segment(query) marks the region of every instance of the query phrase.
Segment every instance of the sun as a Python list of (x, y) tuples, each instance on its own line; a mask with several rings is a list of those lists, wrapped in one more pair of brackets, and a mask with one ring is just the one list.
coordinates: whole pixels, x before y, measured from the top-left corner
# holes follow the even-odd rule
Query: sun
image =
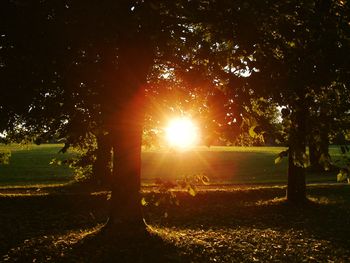
[(192, 120), (188, 118), (178, 118), (171, 120), (168, 125), (165, 129), (166, 133), (166, 138), (170, 146), (185, 149), (183, 148), (188, 148), (197, 144), (199, 140), (199, 132), (198, 128)]

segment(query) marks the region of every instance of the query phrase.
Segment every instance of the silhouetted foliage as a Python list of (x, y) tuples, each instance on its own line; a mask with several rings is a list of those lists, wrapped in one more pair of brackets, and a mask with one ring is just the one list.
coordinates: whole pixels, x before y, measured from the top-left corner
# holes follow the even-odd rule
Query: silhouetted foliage
[[(289, 170), (288, 199), (294, 202), (305, 202), (305, 168), (308, 164), (306, 153), (307, 139), (315, 133), (329, 129), (328, 120), (343, 120), (343, 115), (347, 115), (349, 70), (347, 55), (349, 51), (349, 3), (340, 1), (287, 1), (283, 2), (257, 1), (130, 1), (53, 1), (29, 3), (25, 1), (2, 1), (0, 8), (4, 26), (1, 30), (1, 68), (5, 73), (1, 81), (2, 93), (0, 97), (0, 130), (13, 140), (32, 139), (39, 143), (50, 138), (64, 139), (65, 148), (76, 145), (84, 147), (91, 136), (98, 140), (108, 134), (107, 145), (97, 143), (90, 151), (98, 155), (99, 149), (105, 158), (95, 165), (106, 168), (110, 162), (113, 168), (111, 179), (112, 203), (110, 226), (119, 229), (129, 227), (144, 230), (140, 205), (140, 158), (145, 104), (152, 102), (152, 94), (159, 96), (161, 102), (152, 106), (161, 107), (167, 104), (167, 94), (176, 93), (179, 111), (197, 105), (198, 110), (194, 111), (201, 118), (202, 126), (209, 132), (205, 136), (209, 146), (218, 134), (233, 141), (242, 130), (256, 138), (275, 133), (273, 122), (276, 106), (284, 107), (282, 114), (288, 139)], [(337, 93), (334, 104), (324, 103), (333, 96), (333, 92)], [(147, 117), (155, 122), (154, 111), (149, 109)], [(320, 121), (319, 127), (311, 120), (313, 116)], [(159, 79), (162, 74), (169, 74), (170, 78)], [(177, 88), (165, 89), (170, 83)]]

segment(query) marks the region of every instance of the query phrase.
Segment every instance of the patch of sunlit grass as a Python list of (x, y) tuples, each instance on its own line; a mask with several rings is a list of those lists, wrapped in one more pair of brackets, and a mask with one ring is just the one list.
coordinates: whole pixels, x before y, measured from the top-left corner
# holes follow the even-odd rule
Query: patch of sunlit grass
[(344, 201), (337, 199), (333, 199), (323, 196), (318, 196), (320, 197), (314, 196), (308, 196), (308, 200), (314, 203), (322, 205), (336, 204), (343, 203)]
[(65, 183), (61, 183), (43, 184), (29, 184), (31, 185), (26, 184), (12, 185), (0, 186), (0, 190), (15, 189), (50, 189), (58, 187), (62, 187), (72, 184), (69, 182)]
[(100, 224), (96, 226), (95, 227), (82, 230), (75, 231), (71, 231), (63, 235), (57, 236), (53, 236), (52, 242), (54, 246), (58, 246), (62, 245), (65, 246), (74, 244), (78, 242), (86, 237), (90, 235), (92, 235), (100, 231), (104, 224)]
[(259, 206), (263, 206), (276, 205), (280, 205), (286, 203), (287, 201), (286, 197), (283, 197), (279, 198), (275, 198), (267, 200), (259, 200), (253, 205)]
[(0, 193), (0, 198), (5, 198), (18, 197), (22, 197), (39, 196), (47, 196), (50, 194), (48, 193), (4, 193), (6, 194)]

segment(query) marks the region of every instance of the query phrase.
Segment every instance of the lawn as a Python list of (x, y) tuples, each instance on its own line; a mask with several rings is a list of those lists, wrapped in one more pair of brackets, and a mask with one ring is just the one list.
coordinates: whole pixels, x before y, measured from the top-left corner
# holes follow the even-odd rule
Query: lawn
[[(287, 160), (283, 160), (281, 164), (275, 165), (274, 162), (276, 155), (286, 148), (280, 147), (198, 147), (188, 151), (170, 151), (169, 149), (147, 150), (143, 151), (142, 158), (142, 179), (143, 183), (153, 183), (156, 178), (160, 178), (164, 180), (175, 180), (183, 177), (189, 175), (203, 174), (209, 177), (211, 183), (228, 184), (237, 184), (286, 183)], [(0, 186), (21, 186), (38, 185), (59, 184), (66, 183), (73, 180), (72, 170), (65, 166), (50, 165), (50, 161), (54, 158), (62, 160), (68, 158), (72, 153), (64, 154), (58, 153), (62, 145), (54, 144), (40, 145), (42, 146), (30, 145), (25, 146), (15, 145), (8, 146), (0, 145), (0, 151), (11, 149), (12, 155), (9, 165), (0, 165)], [(336, 177), (334, 173), (324, 173), (322, 174), (310, 174), (306, 177), (308, 182), (335, 182)], [(333, 157), (338, 158), (340, 154), (338, 148), (334, 147), (330, 149)]]
[(53, 158), (60, 160), (64, 160), (71, 155), (71, 153), (65, 154), (59, 154), (59, 150), (62, 148), (62, 144), (46, 144), (38, 146), (33, 144), (23, 145), (0, 145), (0, 151), (11, 151), (10, 165), (0, 165), (0, 186), (22, 186), (37, 185), (60, 184), (69, 182), (73, 178), (71, 169), (66, 166), (61, 166), (50, 164)]

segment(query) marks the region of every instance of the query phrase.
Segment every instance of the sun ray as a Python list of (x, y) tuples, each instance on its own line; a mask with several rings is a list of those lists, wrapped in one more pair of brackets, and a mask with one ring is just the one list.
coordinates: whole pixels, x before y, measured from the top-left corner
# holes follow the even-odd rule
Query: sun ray
[(166, 132), (166, 138), (170, 146), (180, 148), (182, 149), (191, 147), (196, 145), (199, 141), (199, 132), (198, 128), (192, 120), (188, 118), (177, 118), (172, 120), (171, 120), (165, 130)]

